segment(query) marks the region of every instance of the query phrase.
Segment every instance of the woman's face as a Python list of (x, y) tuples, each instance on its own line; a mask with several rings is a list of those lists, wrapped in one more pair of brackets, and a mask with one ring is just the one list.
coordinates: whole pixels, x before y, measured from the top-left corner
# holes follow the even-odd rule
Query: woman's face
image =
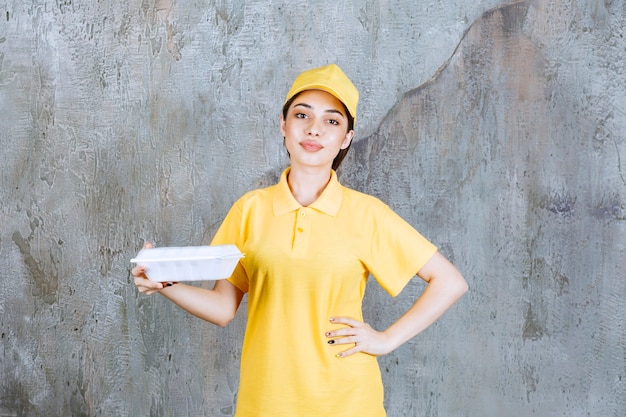
[(320, 90), (306, 90), (298, 95), (289, 108), (286, 117), (281, 116), (280, 130), (285, 139), (285, 144), (289, 153), (292, 166), (326, 167), (330, 170), (333, 160), (340, 150), (348, 147), (354, 134), (353, 130), (348, 131), (348, 120), (343, 104), (331, 94)]

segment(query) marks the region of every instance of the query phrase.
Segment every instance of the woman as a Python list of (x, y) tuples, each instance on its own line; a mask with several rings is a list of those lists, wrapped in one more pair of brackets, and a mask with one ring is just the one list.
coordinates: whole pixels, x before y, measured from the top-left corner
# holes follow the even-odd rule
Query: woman
[[(244, 294), (248, 293), (248, 320), (242, 350), (240, 383), (236, 411), (236, 417), (312, 417), (316, 416), (353, 417), (384, 417), (382, 382), (376, 356), (389, 353), (428, 327), (468, 290), (463, 276), (435, 247), (378, 199), (340, 186), (335, 171), (351, 144), (359, 92), (338, 66), (329, 65), (307, 71), (298, 76), (287, 96), (279, 126), (291, 161), (276, 185), (247, 193), (234, 204), (211, 244), (236, 244), (245, 255), (229, 280), (218, 280), (212, 290), (179, 284), (168, 286), (146, 279), (146, 268), (139, 266), (132, 270), (139, 291), (149, 294), (158, 292), (192, 314), (217, 325), (225, 326), (233, 319)], [(369, 273), (394, 297), (416, 274), (429, 284), (413, 306), (385, 331), (377, 331), (362, 320), (361, 303)]]

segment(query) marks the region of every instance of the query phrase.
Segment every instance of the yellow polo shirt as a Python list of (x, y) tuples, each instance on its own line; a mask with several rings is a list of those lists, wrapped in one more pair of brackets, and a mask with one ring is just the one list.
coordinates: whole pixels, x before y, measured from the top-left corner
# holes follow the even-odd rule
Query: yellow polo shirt
[(348, 349), (348, 345), (329, 345), (324, 333), (335, 327), (328, 320), (334, 316), (348, 316), (362, 321), (362, 300), (370, 272), (388, 293), (395, 297), (438, 249), (378, 199), (342, 186), (337, 180), (335, 172), (321, 196), (308, 207), (301, 206), (292, 195), (287, 183), (288, 169), (283, 172), (279, 184), (247, 193), (234, 204), (211, 244), (235, 244), (245, 254), (229, 281), (248, 294), (248, 321), (243, 343), (236, 417), (385, 417), (381, 377), (376, 357), (362, 353), (343, 358), (335, 357), (338, 352)]

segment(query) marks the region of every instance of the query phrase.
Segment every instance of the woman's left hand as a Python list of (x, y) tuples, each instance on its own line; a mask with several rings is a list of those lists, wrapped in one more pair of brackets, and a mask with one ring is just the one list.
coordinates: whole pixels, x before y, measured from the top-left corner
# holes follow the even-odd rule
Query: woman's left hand
[(346, 317), (334, 317), (330, 319), (331, 323), (345, 325), (345, 327), (326, 332), (329, 344), (335, 345), (354, 344), (351, 348), (340, 353), (338, 357), (344, 357), (360, 352), (378, 356), (387, 354), (417, 335), (433, 323), (469, 289), (467, 283), (459, 271), (440, 253), (436, 252), (430, 260), (418, 271), (418, 275), (428, 284), (411, 308), (383, 332), (379, 332), (373, 329), (366, 323)]
[(345, 317), (336, 317), (329, 319), (332, 324), (342, 324), (348, 326), (326, 332), (325, 335), (329, 339), (328, 343), (332, 345), (355, 345), (347, 350), (340, 352), (337, 357), (346, 357), (359, 352), (377, 356), (384, 355), (392, 351), (391, 342), (386, 334), (375, 330), (369, 324), (353, 319)]

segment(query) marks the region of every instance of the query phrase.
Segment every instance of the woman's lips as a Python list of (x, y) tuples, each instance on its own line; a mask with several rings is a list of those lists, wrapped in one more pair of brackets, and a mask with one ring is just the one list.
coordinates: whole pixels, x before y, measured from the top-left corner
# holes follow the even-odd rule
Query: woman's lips
[(309, 140), (305, 140), (305, 141), (300, 142), (300, 146), (305, 150), (311, 152), (319, 151), (319, 150), (323, 148), (320, 144), (314, 141)]

